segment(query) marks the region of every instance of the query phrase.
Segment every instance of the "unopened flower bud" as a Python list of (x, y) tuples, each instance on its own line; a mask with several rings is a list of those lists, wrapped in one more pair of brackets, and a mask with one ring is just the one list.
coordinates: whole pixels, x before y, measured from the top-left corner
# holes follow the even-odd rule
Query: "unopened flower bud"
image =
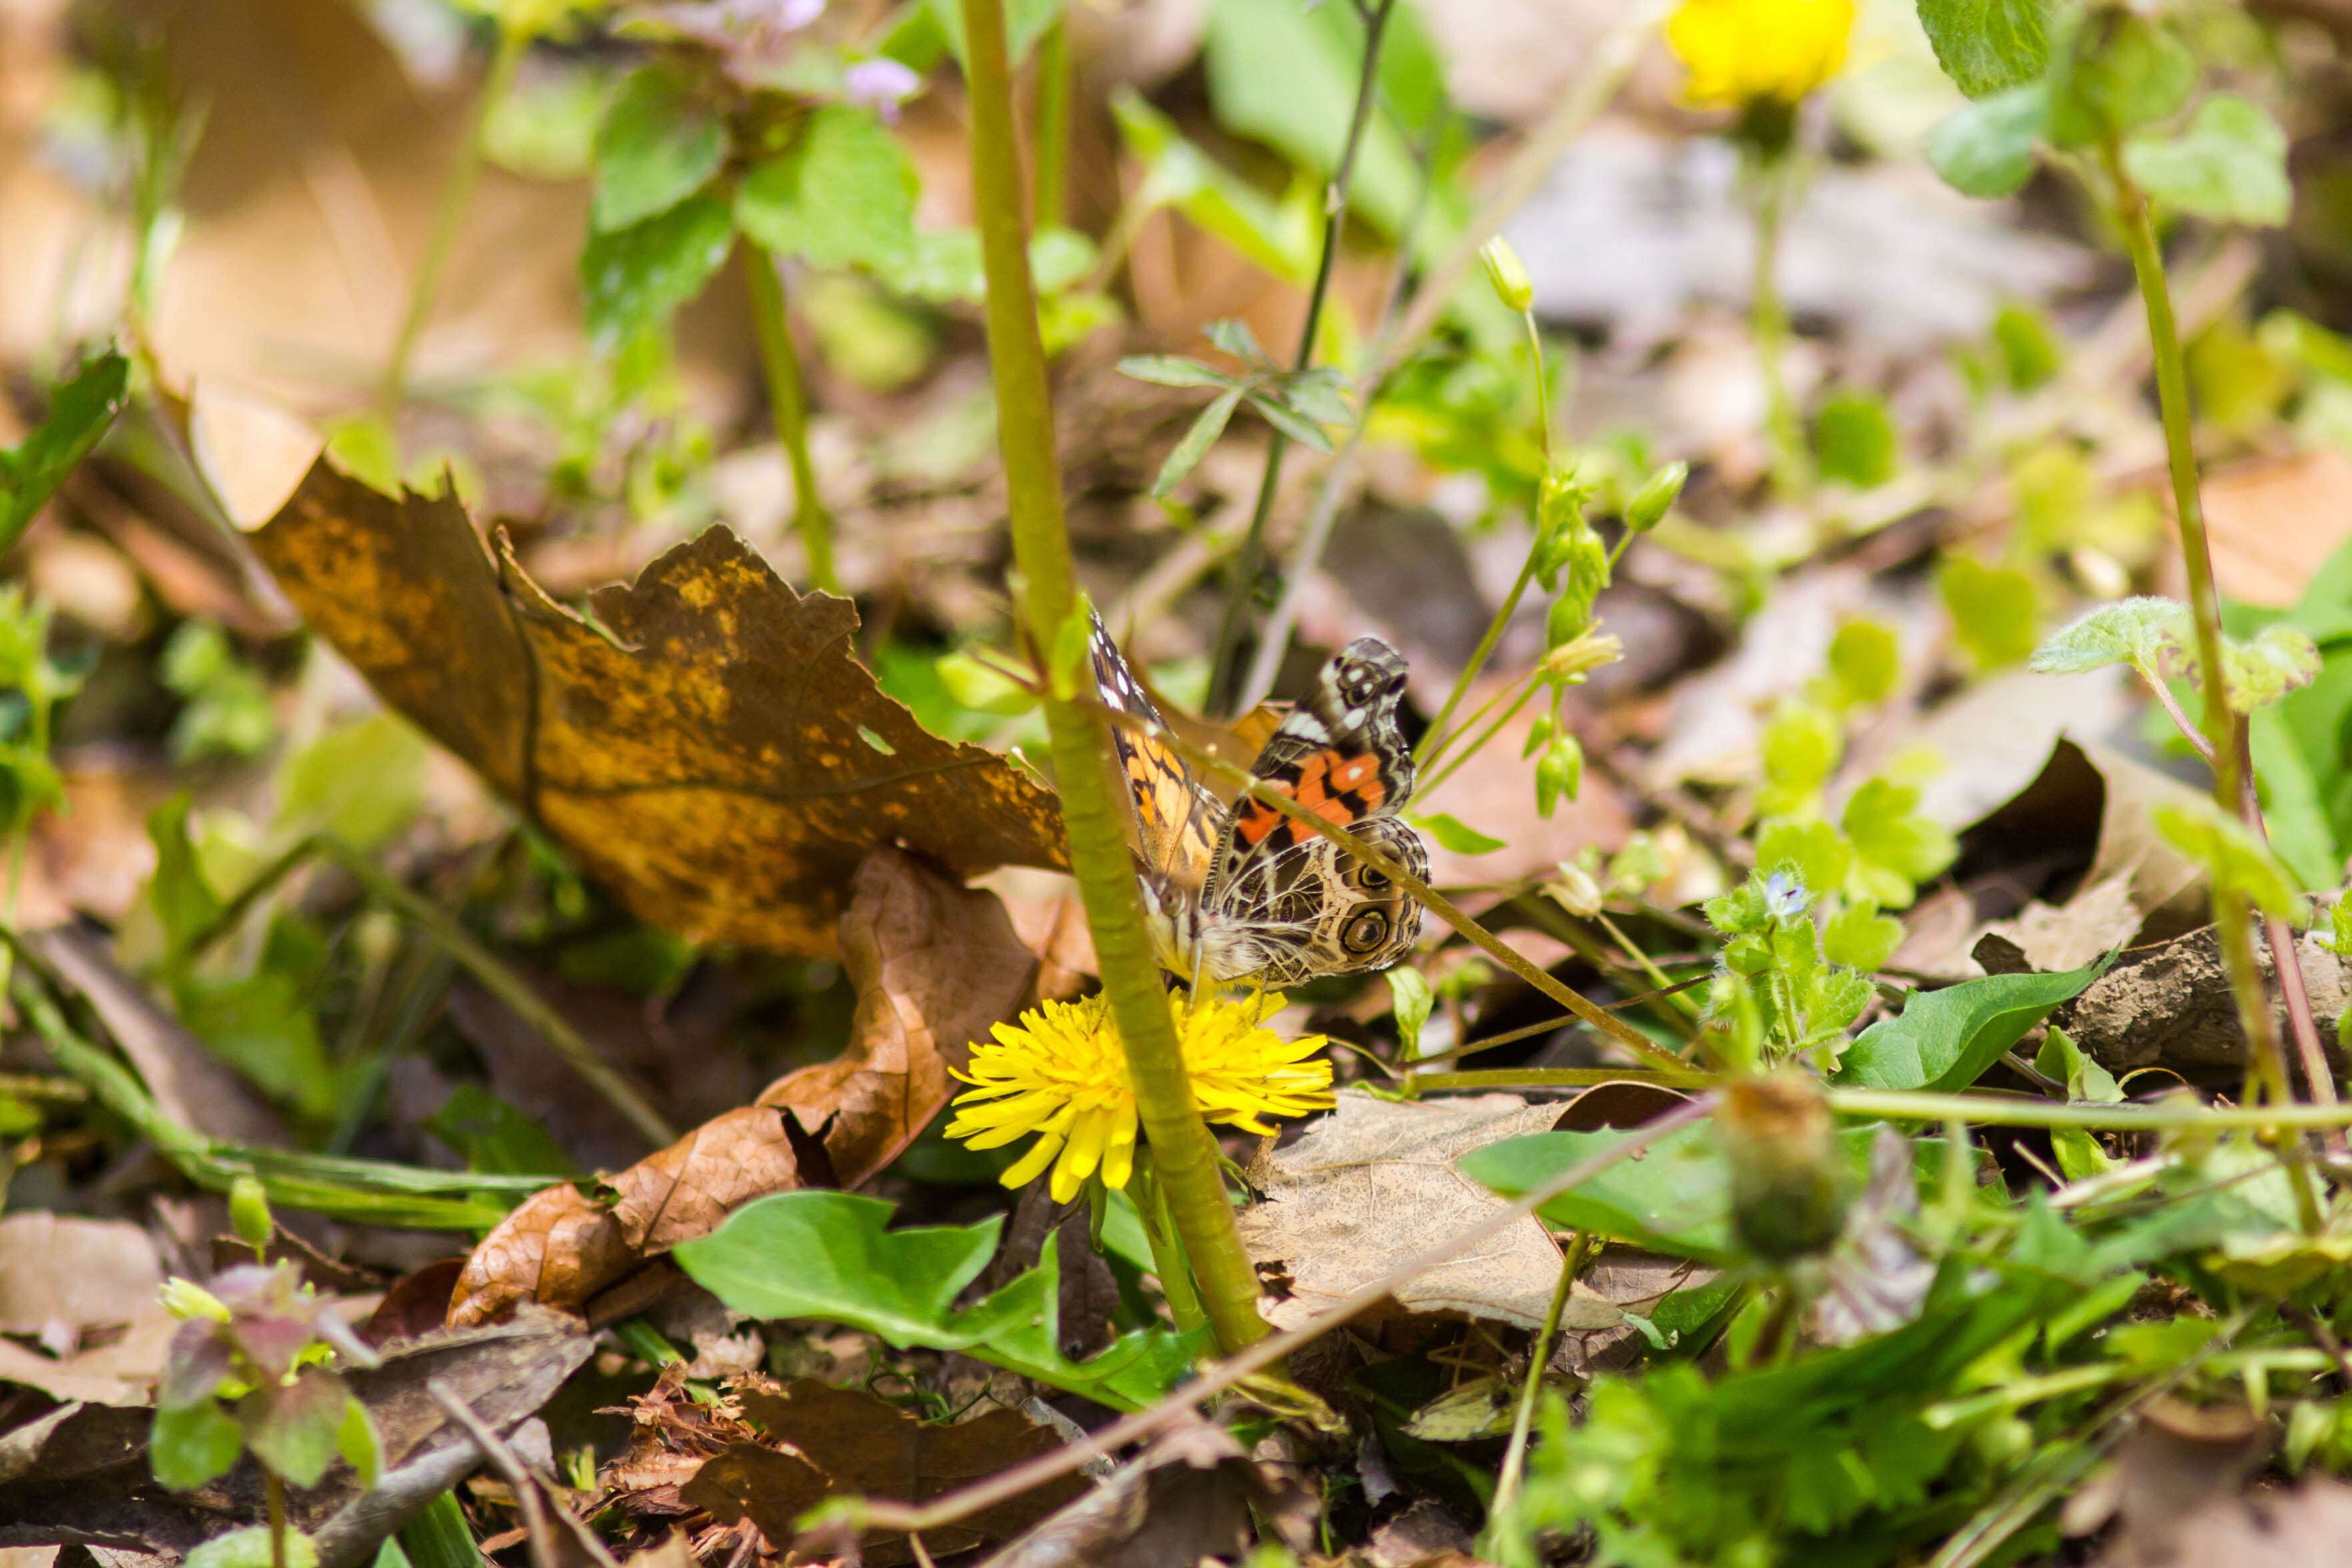
[(1826, 1248), (1841, 1231), (1845, 1203), (1831, 1112), (1819, 1080), (1801, 1069), (1786, 1068), (1770, 1074), (1737, 1080), (1727, 1089), (1717, 1121), (1730, 1170), (1733, 1229), (1739, 1241), (1759, 1258), (1780, 1263)]
[(1688, 476), (1688, 463), (1677, 461), (1661, 469), (1651, 477), (1627, 503), (1623, 515), (1626, 527), (1633, 532), (1644, 532), (1656, 526), (1669, 511), (1678, 498)]
[(162, 1303), (173, 1317), (185, 1321), (202, 1319), (226, 1323), (231, 1320), (229, 1308), (210, 1291), (190, 1280), (175, 1276), (167, 1279), (161, 1291)]
[(1532, 757), (1550, 744), (1557, 731), (1557, 720), (1551, 711), (1547, 710), (1538, 714), (1530, 728), (1529, 733), (1521, 752), (1523, 759)]
[(1497, 296), (1507, 308), (1516, 313), (1524, 313), (1530, 310), (1533, 300), (1532, 283), (1523, 263), (1506, 237), (1496, 234), (1481, 247), (1479, 254), (1487, 277)]
[(266, 1248), (275, 1226), (264, 1184), (252, 1174), (241, 1174), (235, 1178), (229, 1194), (228, 1209), (232, 1232), (247, 1246), (258, 1252)]
[(1580, 787), (1583, 758), (1580, 746), (1573, 736), (1564, 734), (1557, 737), (1538, 764), (1536, 777), (1538, 816), (1549, 820), (1560, 798), (1575, 800)]

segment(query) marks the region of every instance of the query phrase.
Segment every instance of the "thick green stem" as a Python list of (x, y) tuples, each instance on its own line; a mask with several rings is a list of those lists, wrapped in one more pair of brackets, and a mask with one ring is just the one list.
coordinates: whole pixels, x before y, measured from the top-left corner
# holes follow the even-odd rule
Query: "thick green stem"
[(775, 430), (789, 464), (794, 486), (794, 525), (803, 542), (811, 585), (825, 593), (840, 594), (832, 552), (833, 519), (822, 500), (808, 441), (809, 408), (799, 358), (790, 328), (782, 280), (777, 258), (763, 247), (747, 243), (746, 278), (753, 313), (756, 336)]
[(1070, 142), (1072, 66), (1066, 16), (1058, 16), (1043, 33), (1037, 44), (1033, 153), (1034, 222), (1041, 228), (1066, 223), (1066, 192)]
[[(1366, 38), (1356, 96), (1347, 137), (1326, 197), (1326, 221), (1318, 268), (1310, 291), (1292, 369), (1302, 372), (1311, 365), (1345, 222), (1353, 172), (1376, 95), (1381, 43), (1395, 0), (1380, 0), (1365, 17)], [(1238, 556), (1213, 651), (1209, 702), (1212, 712), (1231, 710), (1241, 669), (1237, 662), (1241, 632), (1254, 595), (1264, 552), (1264, 532), (1273, 509), (1289, 442), (1281, 430), (1271, 431), (1260, 484)]]
[[(1200, 1114), (1143, 919), (1108, 759), (1108, 738), (1088, 705), (1051, 696), (1045, 704), (1050, 748), (1075, 873), (1092, 931), (1106, 995), (1122, 1038), (1153, 1169), (1220, 1345), (1229, 1354), (1268, 1332), (1255, 1308), (1256, 1279), (1234, 1224), (1215, 1143)], [(1024, 630), (1034, 647), (1053, 648), (1063, 624), (1080, 611), (1064, 518), (1052, 411), (1026, 247), (1027, 233), (1014, 136), (1003, 0), (961, 0), (970, 57), (970, 144), (987, 282), (987, 332)]]
[(1807, 468), (1801, 429), (1786, 384), (1784, 356), (1790, 330), (1779, 284), (1779, 261), (1791, 161), (1786, 153), (1761, 156), (1758, 167), (1758, 201), (1751, 309), (1754, 333), (1767, 403), (1767, 426), (1774, 488), (1785, 500), (1803, 490)]
[[(2222, 673), (2222, 635), (2193, 444), (2185, 366), (2158, 245), (2146, 198), (2124, 169), (2118, 143), (2109, 137), (2102, 148), (2119, 220), (2147, 314), (2196, 642), (2203, 702), (2202, 729), (2213, 771), (2215, 802), (2224, 813), (2239, 816), (2243, 806), (2234, 716), (2230, 711)], [(2221, 947), (2249, 1045), (2249, 1100), (2258, 1089), (2281, 1103), (2292, 1100), (2286, 1068), (2254, 954), (2251, 910), (2242, 893), (2216, 882), (2212, 899)], [(2274, 957), (2282, 966), (2296, 962), (2292, 945)]]
[(489, 68), (468, 119), (464, 141), (443, 189), (398, 333), (386, 363), (379, 395), (380, 411), (388, 418), (397, 414), (404, 397), (413, 352), (436, 300), (443, 275), (469, 207), (484, 160), (486, 129), (489, 116), (512, 86), (530, 38), (521, 29), (501, 24)]

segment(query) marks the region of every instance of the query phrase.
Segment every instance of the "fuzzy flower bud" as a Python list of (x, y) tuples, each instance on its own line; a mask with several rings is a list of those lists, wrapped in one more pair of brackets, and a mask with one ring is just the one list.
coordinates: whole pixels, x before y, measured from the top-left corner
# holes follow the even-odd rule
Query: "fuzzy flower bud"
[(1845, 1202), (1831, 1113), (1819, 1081), (1807, 1072), (1791, 1068), (1736, 1081), (1726, 1091), (1717, 1122), (1731, 1173), (1733, 1229), (1742, 1244), (1759, 1258), (1779, 1263), (1824, 1249), (1839, 1235)]
[(1623, 518), (1627, 528), (1635, 532), (1646, 532), (1663, 520), (1677, 500), (1689, 473), (1687, 462), (1675, 461), (1654, 474), (1626, 505)]

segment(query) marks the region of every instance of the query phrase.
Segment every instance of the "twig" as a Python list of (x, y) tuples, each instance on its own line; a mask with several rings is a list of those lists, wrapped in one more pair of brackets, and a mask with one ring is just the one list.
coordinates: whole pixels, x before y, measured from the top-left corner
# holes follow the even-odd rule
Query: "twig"
[(938, 1529), (1084, 1467), (1182, 1418), (1193, 1408), (1380, 1303), (1397, 1286), (1479, 1244), (1541, 1208), (1554, 1198), (1712, 1112), (1716, 1098), (1709, 1093), (1628, 1133), (1623, 1140), (1582, 1161), (1460, 1233), (1408, 1258), (1307, 1321), (1266, 1338), (1218, 1363), (1156, 1405), (1100, 1428), (1083, 1442), (1070, 1444), (921, 1506), (891, 1501), (866, 1502), (856, 1510), (858, 1521), (871, 1528), (909, 1531)]
[[(1345, 224), (1355, 166), (1375, 100), (1381, 44), (1395, 0), (1381, 0), (1367, 17), (1364, 50), (1349, 131), (1326, 197), (1326, 221), (1320, 257), (1310, 289), (1292, 369), (1302, 373), (1310, 367)], [(1263, 554), (1263, 537), (1279, 486), (1289, 438), (1277, 428), (1270, 433), (1259, 488), (1237, 560), (1213, 649), (1210, 688), (1212, 710), (1230, 711), (1235, 677), (1234, 658)]]
[[(484, 1458), (509, 1484), (523, 1518), (533, 1568), (562, 1568), (562, 1555), (541, 1484), (514, 1454), (508, 1445), (461, 1400), (444, 1379), (433, 1378), (426, 1383), (427, 1393), (446, 1415), (462, 1428)], [(572, 1526), (571, 1544), (602, 1568), (618, 1568), (613, 1556), (593, 1531), (581, 1528), (566, 1515)]]

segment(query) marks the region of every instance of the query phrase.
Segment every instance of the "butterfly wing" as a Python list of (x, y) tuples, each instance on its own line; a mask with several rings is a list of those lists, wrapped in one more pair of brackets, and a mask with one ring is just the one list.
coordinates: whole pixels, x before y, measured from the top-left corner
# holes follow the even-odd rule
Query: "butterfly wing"
[[(1158, 737), (1123, 725), (1111, 725), (1112, 739), (1138, 840), (1138, 851), (1149, 878), (1188, 897), (1196, 896), (1208, 872), (1215, 845), (1215, 827), (1223, 809), (1198, 783), (1181, 759)], [(1162, 731), (1166, 723), (1097, 615), (1091, 636), (1091, 658), (1098, 699), (1108, 709), (1134, 716)]]

